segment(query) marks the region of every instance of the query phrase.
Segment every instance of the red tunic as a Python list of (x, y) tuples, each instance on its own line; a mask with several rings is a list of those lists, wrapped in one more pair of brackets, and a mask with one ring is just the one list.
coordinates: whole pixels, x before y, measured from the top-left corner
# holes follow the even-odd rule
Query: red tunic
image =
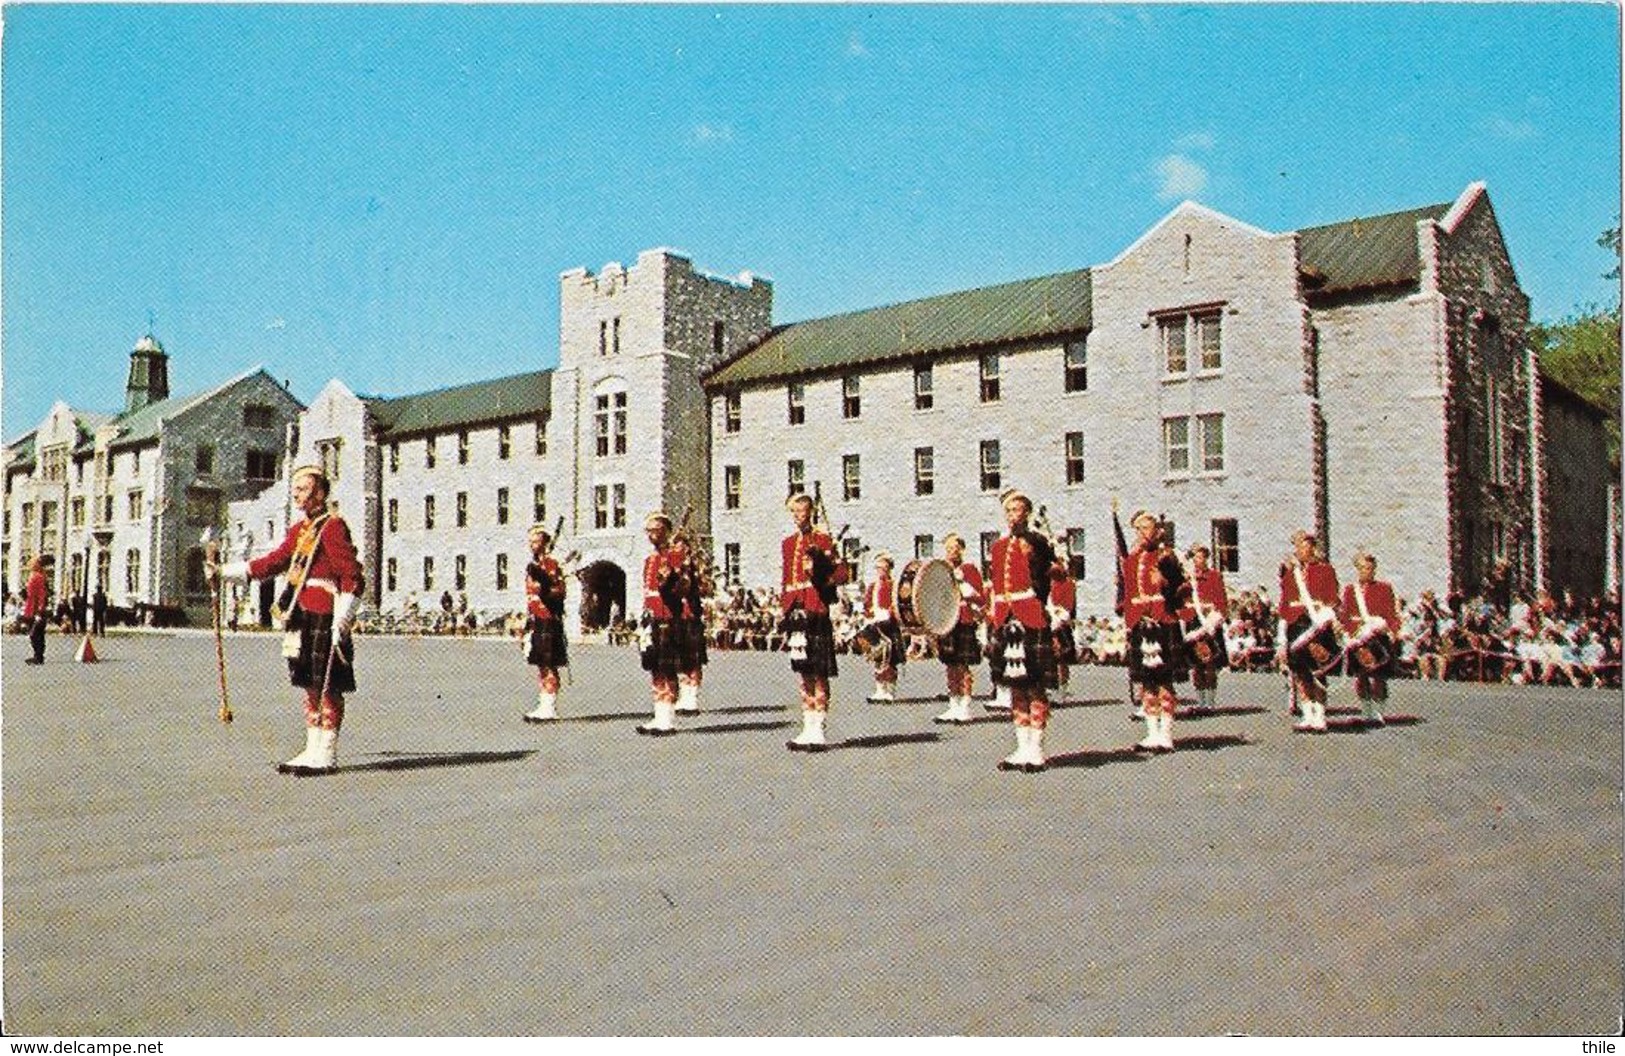
[(896, 617), (894, 584), (891, 576), (883, 576), (866, 586), (864, 595), (865, 615), (871, 619), (890, 619)]
[(676, 616), (660, 592), (660, 587), (666, 578), (681, 568), (681, 557), (675, 552), (675, 548), (661, 549), (648, 554), (644, 562), (642, 579), (644, 590), (644, 611), (655, 619), (668, 620)]
[[(1195, 575), (1193, 597), (1201, 602), (1204, 615), (1216, 611), (1222, 616), (1226, 614), (1228, 602), (1227, 591), (1220, 570), (1211, 567)], [(1196, 612), (1194, 603), (1180, 609), (1179, 615), (1182, 620), (1189, 620), (1195, 618)]]
[[(1388, 634), (1397, 634), (1400, 624), (1396, 600), (1391, 584), (1375, 579), (1363, 587), (1366, 609), (1370, 616), (1386, 620)], [(1357, 582), (1344, 585), (1339, 612), (1344, 628), (1351, 635), (1360, 633), (1363, 629), (1363, 620), (1356, 592), (1362, 588)]]
[(1126, 587), (1126, 600), (1123, 614), (1126, 627), (1132, 628), (1147, 617), (1159, 624), (1173, 621), (1174, 614), (1170, 613), (1162, 593), (1164, 579), (1158, 568), (1159, 551), (1142, 549), (1137, 547), (1122, 558), (1124, 580)]
[(1045, 611), (1035, 592), (1031, 571), (1032, 546), (1024, 537), (1005, 535), (994, 541), (990, 555), (992, 589), (988, 620), (996, 628), (1012, 617), (1024, 626), (1033, 629), (1041, 629), (1047, 626)]
[(805, 612), (812, 614), (827, 613), (827, 608), (814, 587), (812, 553), (818, 551), (824, 553), (834, 567), (831, 582), (837, 586), (847, 581), (847, 571), (836, 554), (833, 539), (826, 533), (811, 530), (791, 534), (781, 542), (781, 605), (784, 612), (789, 612), (798, 601)]
[[(333, 612), (333, 598), (336, 593), (359, 594), (362, 583), (362, 570), (346, 522), (334, 513), (325, 519), (316, 551), (297, 599), (297, 606), (312, 614), (324, 614)], [(248, 563), (252, 579), (264, 579), (288, 571), (300, 538), (312, 530), (313, 521), (306, 519), (293, 524), (281, 544), (269, 553)]]
[(960, 599), (957, 622), (961, 624), (971, 624), (976, 621), (972, 608), (973, 601), (977, 606), (984, 606), (986, 601), (984, 584), (980, 571), (974, 564), (967, 562), (958, 567), (956, 578), (959, 587)]
[[(555, 620), (553, 612), (545, 603), (540, 584), (528, 574), (525, 581), (526, 607), (529, 614), (540, 620)], [(532, 563), (541, 569), (553, 583), (561, 583), (563, 578), (562, 568), (550, 554)]]
[[(1305, 568), (1303, 573), (1310, 597), (1333, 609), (1337, 607), (1339, 600), (1339, 585), (1335, 571), (1331, 565), (1322, 561), (1312, 561)], [(1280, 602), (1278, 606), (1278, 615), (1289, 625), (1306, 614), (1307, 609), (1300, 597), (1293, 568), (1288, 566), (1280, 578)]]
[(25, 618), (32, 618), (45, 614), (47, 603), (47, 585), (43, 570), (35, 570), (30, 576), (25, 587), (25, 599), (22, 614)]

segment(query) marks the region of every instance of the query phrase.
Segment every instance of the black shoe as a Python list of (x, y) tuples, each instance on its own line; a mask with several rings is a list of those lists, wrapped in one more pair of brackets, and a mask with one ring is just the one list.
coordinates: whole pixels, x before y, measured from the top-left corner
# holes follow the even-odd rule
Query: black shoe
[(25, 659), (24, 663), (31, 665), (39, 665), (43, 664), (43, 659), (30, 657)]
[(639, 725), (636, 729), (637, 733), (648, 736), (657, 737), (663, 737), (673, 735), (678, 731), (675, 728), (669, 729), (651, 727), (643, 725)]

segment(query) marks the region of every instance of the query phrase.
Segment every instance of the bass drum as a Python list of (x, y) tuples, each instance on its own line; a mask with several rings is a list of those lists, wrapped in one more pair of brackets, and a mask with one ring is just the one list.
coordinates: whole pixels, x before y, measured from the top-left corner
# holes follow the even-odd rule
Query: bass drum
[(950, 632), (958, 621), (960, 595), (952, 566), (942, 559), (915, 559), (904, 566), (897, 583), (897, 612), (900, 624), (905, 631), (941, 636)]

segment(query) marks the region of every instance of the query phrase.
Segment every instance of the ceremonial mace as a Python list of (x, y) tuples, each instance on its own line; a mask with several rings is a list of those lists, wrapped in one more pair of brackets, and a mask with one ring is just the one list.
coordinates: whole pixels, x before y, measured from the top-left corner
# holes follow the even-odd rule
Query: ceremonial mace
[(214, 538), (214, 530), (212, 526), (202, 532), (201, 541), (204, 547), (206, 564), (214, 570), (214, 574), (208, 576), (210, 587), (212, 621), (216, 651), (220, 703), (218, 715), (221, 722), (228, 724), (233, 721), (233, 714), (229, 704), (225, 666), (222, 625), (220, 606), (221, 601), (218, 568), (218, 544)]

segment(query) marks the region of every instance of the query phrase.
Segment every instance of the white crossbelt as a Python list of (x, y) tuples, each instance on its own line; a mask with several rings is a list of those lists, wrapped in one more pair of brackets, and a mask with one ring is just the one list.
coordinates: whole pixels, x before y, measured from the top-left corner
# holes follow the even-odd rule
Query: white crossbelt
[(324, 590), (331, 594), (338, 595), (340, 591), (337, 583), (330, 580), (318, 578), (306, 579), (302, 586), (308, 588), (315, 588)]
[(995, 593), (992, 599), (997, 602), (1012, 602), (1037, 597), (1032, 588), (1007, 594)]

